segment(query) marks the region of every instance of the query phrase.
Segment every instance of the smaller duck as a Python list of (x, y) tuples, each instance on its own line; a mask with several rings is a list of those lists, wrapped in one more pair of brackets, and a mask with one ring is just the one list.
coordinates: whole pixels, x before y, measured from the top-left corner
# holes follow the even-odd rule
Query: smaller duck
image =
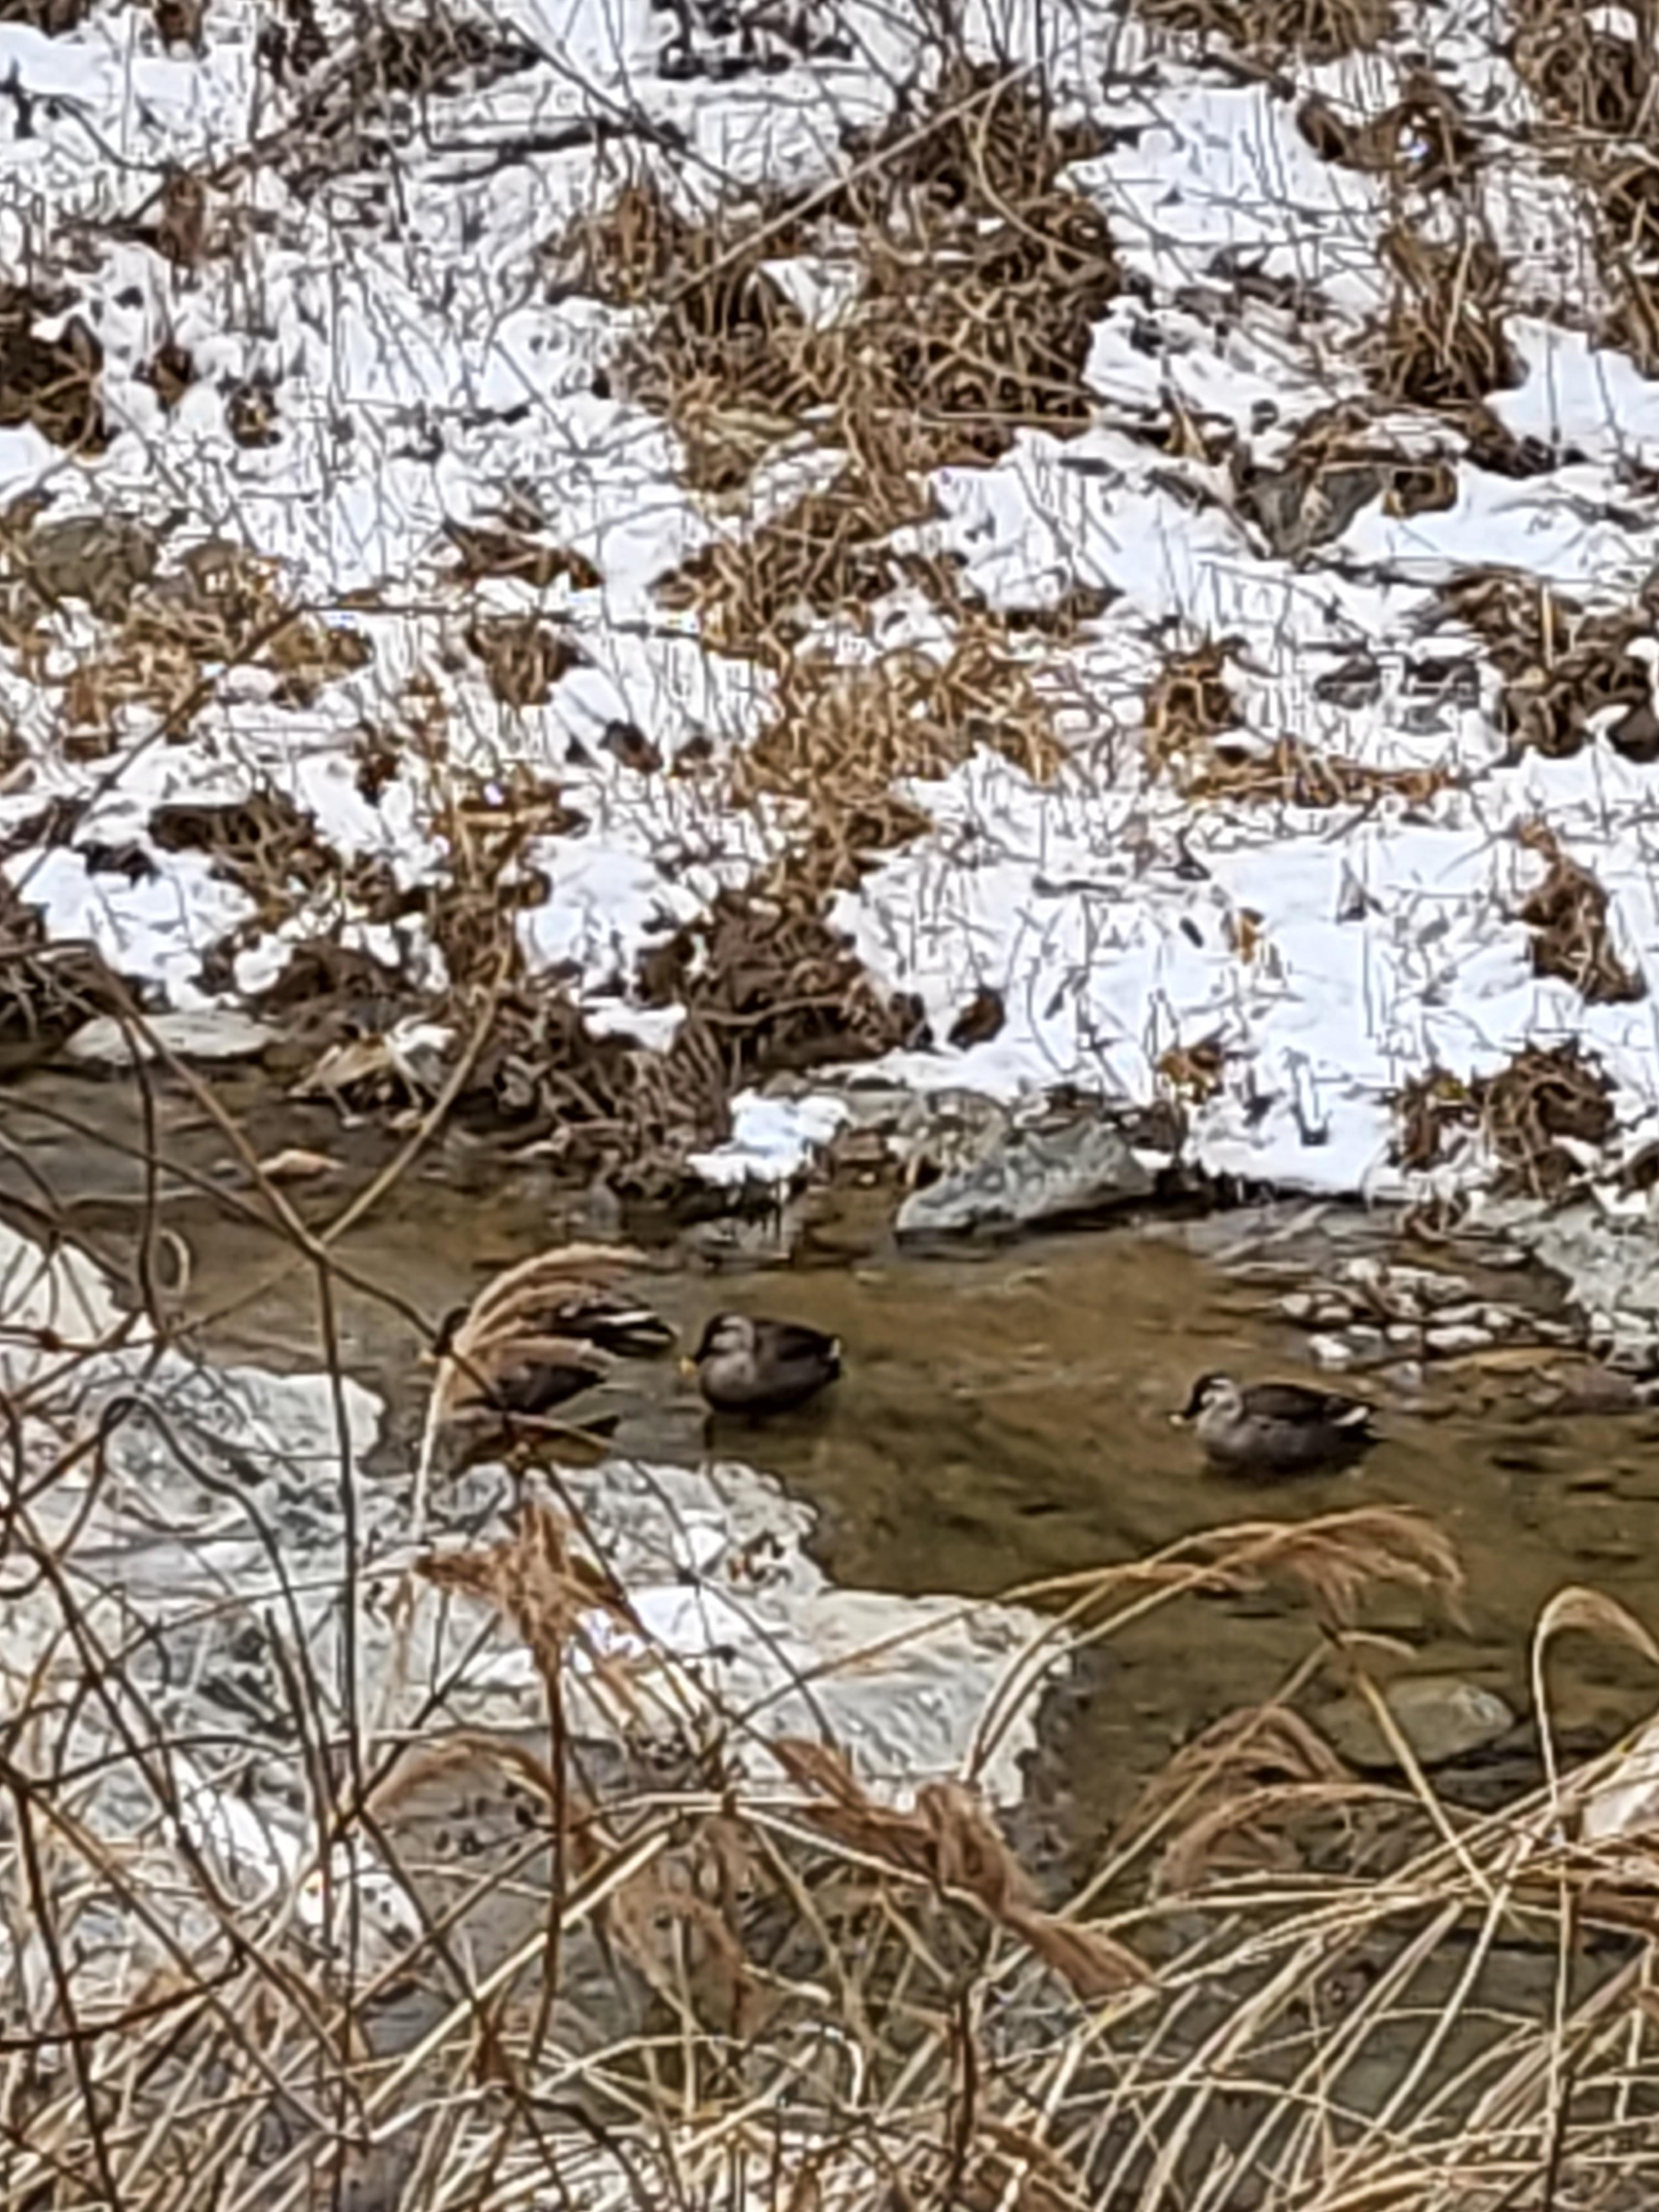
[(842, 1372), (839, 1340), (803, 1325), (726, 1313), (711, 1317), (687, 1369), (695, 1374), (704, 1399), (715, 1413), (760, 1416), (801, 1407), (836, 1380)]
[(441, 1402), (447, 1416), (480, 1410), (528, 1417), (542, 1417), (608, 1378), (616, 1363), (609, 1350), (580, 1334), (522, 1333), (501, 1346), (482, 1345), (470, 1351), (462, 1332), (468, 1315), (464, 1308), (445, 1316), (434, 1338), (432, 1354), (441, 1363)]
[(433, 1402), (438, 1420), (471, 1412), (540, 1419), (607, 1380), (619, 1360), (652, 1358), (667, 1350), (676, 1340), (672, 1327), (617, 1283), (622, 1271), (641, 1256), (618, 1248), (574, 1245), (535, 1255), (493, 1278), (469, 1305), (445, 1315), (430, 1347), (439, 1369)]
[(1378, 1441), (1370, 1426), (1374, 1409), (1363, 1401), (1282, 1382), (1243, 1386), (1225, 1374), (1208, 1373), (1198, 1378), (1177, 1423), (1191, 1423), (1206, 1457), (1217, 1468), (1240, 1474), (1299, 1473), (1352, 1462)]

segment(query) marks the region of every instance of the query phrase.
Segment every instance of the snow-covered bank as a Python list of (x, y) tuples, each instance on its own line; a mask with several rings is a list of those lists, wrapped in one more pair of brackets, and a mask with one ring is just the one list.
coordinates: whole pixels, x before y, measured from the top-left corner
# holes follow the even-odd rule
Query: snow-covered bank
[[(1610, 311), (1591, 221), (1489, 8), (1457, 5), (1339, 60), (1297, 56), (1249, 82), (1126, 9), (1018, 12), (963, 34), (1006, 64), (965, 97), (1002, 122), (1042, 74), (1081, 138), (1051, 183), (1110, 235), (1074, 405), (1057, 428), (1012, 420), (981, 458), (926, 467), (927, 510), (870, 538), (877, 580), (856, 607), (785, 604), (786, 658), (714, 629), (684, 565), (718, 546), (735, 558), (842, 465), (820, 405), (762, 417), (717, 388), (663, 409), (627, 364), (688, 272), (697, 223), (762, 185), (808, 194), (799, 236), (774, 216), (765, 280), (826, 345), (868, 311), (867, 240), (830, 204), (841, 132), (880, 126), (907, 72), (923, 138), (937, 58), (884, 10), (842, 10), (833, 37), (747, 50), (702, 21), (678, 62), (647, 2), (363, 26), (322, 9), (330, 57), (301, 68), (246, 0), (220, 0), (193, 47), (99, 8), (60, 36), (0, 27), (0, 58), (31, 106), (1, 146), (14, 228), (57, 268), (13, 313), (29, 341), (96, 366), (94, 425), (67, 445), (40, 388), (0, 436), (10, 616), (0, 672), (13, 755), (0, 805), (4, 872), (54, 939), (78, 935), (175, 1008), (247, 1000), (325, 948), (305, 989), (326, 993), (353, 959), (402, 1020), (441, 1015), (424, 1074), (393, 1048), (392, 1091), (431, 1095), (501, 955), (570, 993), (595, 1036), (669, 1048), (707, 941), (665, 995), (645, 989), (640, 960), (780, 862), (822, 901), (877, 989), (917, 1006), (933, 1043), (888, 1053), (865, 1076), (1010, 1100), (1065, 1083), (1139, 1104), (1178, 1099), (1199, 1164), (1260, 1184), (1418, 1201), (1477, 1191), (1507, 1164), (1476, 1109), (1431, 1160), (1402, 1151), (1398, 1095), (1436, 1069), (1467, 1087), (1573, 1039), (1606, 1071), (1612, 1112), (1574, 1169), (1601, 1186), (1655, 1132), (1659, 1043), (1647, 973), (1659, 963), (1649, 714), (1659, 404), (1630, 356), (1595, 338)], [(819, 647), (845, 672), (951, 659), (968, 606), (1046, 716), (1041, 776), (1006, 756), (1006, 684), (878, 798), (918, 811), (862, 848), (852, 799), (835, 830), (858, 860), (821, 881), (823, 790), (753, 770), (757, 744), (811, 708), (801, 670)], [(733, 1047), (730, 1136), (684, 1133), (691, 1164), (714, 1182), (787, 1176), (844, 1120), (836, 1071), (781, 1098)], [(592, 240), (643, 179), (685, 231), (653, 278), (606, 298)], [(1534, 823), (1602, 897), (1595, 976), (1527, 917), (1551, 868)], [(1449, 398), (1411, 354), (1401, 318), (1431, 313), (1436, 253), (1499, 260), (1492, 299), (1471, 280), (1441, 340)], [(1493, 568), (1515, 572), (1537, 612), (1537, 666), (1472, 586)], [(1566, 688), (1550, 745), (1527, 740), (1526, 700)], [(535, 1026), (497, 1090), (523, 1091), (552, 1045)], [(94, 146), (175, 179), (159, 197)], [(1196, 721), (1170, 708), (1172, 672), (1207, 702)], [(1478, 307), (1491, 369), (1468, 367)], [(1394, 170), (1363, 149), (1393, 131)]]
[[(307, 1875), (317, 1847), (293, 1747), (296, 1680), (317, 1700), (307, 1723), (341, 1741), (359, 1731), (371, 1766), (398, 1741), (471, 1728), (520, 1739), (546, 1729), (545, 1695), (530, 1651), (489, 1605), (422, 1577), (410, 1540), (410, 1470), (367, 1468), (380, 1440), (383, 1407), (352, 1380), (212, 1368), (123, 1335), (95, 1271), (77, 1256), (49, 1259), (7, 1231), (0, 1260), (16, 1295), (6, 1311), (10, 1383), (20, 1408), (13, 1482), (29, 1551), (60, 1548), (84, 1632), (118, 1650), (125, 1621), (148, 1625), (130, 1657), (131, 1684), (158, 1725), (202, 1743), (179, 1773), (191, 1820), (228, 1878), (275, 1902)], [(714, 1760), (713, 1771), (778, 1790), (785, 1780), (768, 1747), (783, 1735), (836, 1742), (876, 1796), (902, 1807), (927, 1783), (965, 1778), (1004, 1806), (1021, 1797), (1038, 1694), (1063, 1662), (1063, 1647), (1035, 1614), (994, 1604), (838, 1589), (805, 1554), (814, 1517), (769, 1477), (740, 1465), (659, 1466), (620, 1459), (565, 1475), (559, 1513), (574, 1513), (596, 1580), (622, 1592), (626, 1619), (597, 1603), (572, 1620), (565, 1722), (584, 1739)], [(53, 1684), (68, 1692), (82, 1664), (64, 1633), (64, 1585), (37, 1578), (8, 1599), (3, 1670), (46, 1760), (53, 1748)], [(512, 1495), (497, 1471), (477, 1469), (438, 1519), (471, 1533), (438, 1540), (437, 1557), (478, 1552), (502, 1536), (495, 1513)], [(132, 1823), (147, 1793), (139, 1769), (120, 1760), (82, 1809)], [(113, 1347), (67, 1346), (70, 1313), (85, 1313)], [(73, 1723), (82, 1756), (106, 1732), (96, 1708)], [(52, 1332), (46, 1349), (18, 1317), (27, 1313)], [(151, 1799), (139, 1825), (161, 1822), (166, 1807)]]

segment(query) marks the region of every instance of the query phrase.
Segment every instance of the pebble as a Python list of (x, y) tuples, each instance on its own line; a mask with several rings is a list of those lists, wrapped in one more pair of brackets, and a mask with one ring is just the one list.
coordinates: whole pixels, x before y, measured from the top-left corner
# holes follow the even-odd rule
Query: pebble
[(1425, 1342), (1429, 1352), (1443, 1356), (1454, 1356), (1492, 1348), (1494, 1340), (1492, 1333), (1473, 1323), (1452, 1326), (1440, 1325), (1430, 1327), (1425, 1333)]
[[(1454, 1328), (1481, 1325), (1483, 1313), (1486, 1310), (1477, 1302), (1461, 1302), (1442, 1307), (1437, 1314), (1437, 1323), (1443, 1327)], [(1508, 1326), (1506, 1321), (1499, 1325)]]
[[(1516, 1725), (1516, 1715), (1503, 1697), (1482, 1685), (1456, 1675), (1406, 1676), (1383, 1687), (1382, 1697), (1404, 1739), (1422, 1765), (1430, 1766), (1461, 1758), (1498, 1740)], [(1367, 1701), (1350, 1692), (1316, 1715), (1319, 1726), (1341, 1755), (1358, 1766), (1394, 1766), (1398, 1762)]]
[(1344, 1370), (1354, 1365), (1358, 1356), (1345, 1338), (1322, 1334), (1311, 1338), (1308, 1349), (1313, 1362), (1321, 1368), (1334, 1370)]

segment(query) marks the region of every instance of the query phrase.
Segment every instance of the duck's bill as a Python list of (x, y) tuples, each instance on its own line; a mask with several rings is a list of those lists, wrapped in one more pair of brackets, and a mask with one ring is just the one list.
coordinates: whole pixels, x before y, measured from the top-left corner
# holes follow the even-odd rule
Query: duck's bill
[(1181, 1428), (1188, 1427), (1191, 1417), (1183, 1411), (1172, 1411), (1168, 1417), (1170, 1425)]
[(687, 1380), (694, 1381), (697, 1379), (698, 1370), (696, 1362), (689, 1356), (681, 1356), (676, 1363), (679, 1374)]

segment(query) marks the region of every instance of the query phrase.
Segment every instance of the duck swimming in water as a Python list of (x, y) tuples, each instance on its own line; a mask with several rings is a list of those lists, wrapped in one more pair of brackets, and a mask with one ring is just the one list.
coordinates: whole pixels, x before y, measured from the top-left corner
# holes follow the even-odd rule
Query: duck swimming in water
[(726, 1313), (712, 1317), (689, 1364), (709, 1407), (716, 1413), (761, 1415), (787, 1411), (805, 1404), (840, 1376), (840, 1346), (836, 1340), (804, 1325)]
[(1370, 1427), (1374, 1409), (1362, 1401), (1296, 1384), (1276, 1382), (1243, 1386), (1224, 1374), (1208, 1373), (1197, 1379), (1179, 1421), (1191, 1424), (1207, 1459), (1217, 1468), (1237, 1473), (1295, 1473), (1352, 1462), (1378, 1441)]
[(612, 1248), (574, 1245), (534, 1255), (494, 1278), (468, 1307), (453, 1310), (441, 1322), (431, 1349), (440, 1365), (435, 1402), (443, 1419), (472, 1408), (522, 1416), (544, 1416), (607, 1378), (619, 1358), (648, 1358), (666, 1351), (675, 1341), (674, 1331), (659, 1316), (620, 1287), (615, 1278), (640, 1255)]

